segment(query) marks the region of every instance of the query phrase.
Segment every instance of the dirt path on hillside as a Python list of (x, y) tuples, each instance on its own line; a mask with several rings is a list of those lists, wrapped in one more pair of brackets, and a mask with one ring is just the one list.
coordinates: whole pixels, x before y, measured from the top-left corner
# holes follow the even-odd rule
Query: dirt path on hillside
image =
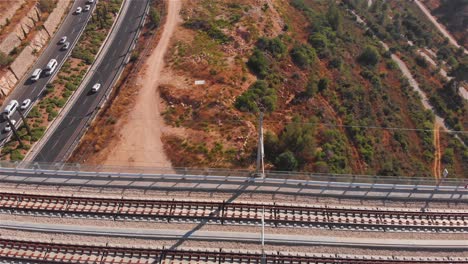
[(135, 105), (128, 116), (128, 121), (120, 130), (118, 142), (113, 146), (104, 162), (105, 165), (133, 166), (171, 167), (171, 163), (166, 157), (161, 139), (161, 130), (164, 126), (164, 121), (160, 115), (160, 99), (158, 89), (160, 74), (164, 65), (164, 56), (169, 44), (170, 40), (177, 25), (181, 21), (179, 15), (181, 7), (181, 0), (172, 0), (167, 1), (168, 7), (168, 12), (166, 21), (162, 35), (157, 46), (147, 60), (139, 77), (136, 82), (141, 88), (136, 99)]
[[(419, 8), (444, 36), (448, 38), (451, 44), (453, 44), (455, 47), (460, 48), (460, 46), (453, 36), (448, 32), (444, 26), (440, 24), (437, 20), (424, 5), (418, 0), (416, 0), (414, 1)], [(468, 52), (466, 49), (464, 50), (465, 54), (468, 54)]]

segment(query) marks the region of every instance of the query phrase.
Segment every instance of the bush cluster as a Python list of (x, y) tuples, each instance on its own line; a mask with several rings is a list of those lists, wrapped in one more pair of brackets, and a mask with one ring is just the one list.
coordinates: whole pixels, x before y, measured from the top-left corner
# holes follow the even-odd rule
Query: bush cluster
[(248, 90), (238, 97), (235, 102), (235, 107), (241, 111), (246, 112), (251, 112), (255, 113), (262, 109), (270, 112), (274, 111), (276, 107), (276, 103), (277, 99), (275, 90), (269, 86), (267, 82), (263, 80), (259, 80), (250, 86)]
[(307, 44), (296, 44), (292, 49), (290, 53), (292, 59), (294, 63), (298, 66), (303, 69), (305, 69), (309, 68), (316, 59), (316, 53), (314, 48)]

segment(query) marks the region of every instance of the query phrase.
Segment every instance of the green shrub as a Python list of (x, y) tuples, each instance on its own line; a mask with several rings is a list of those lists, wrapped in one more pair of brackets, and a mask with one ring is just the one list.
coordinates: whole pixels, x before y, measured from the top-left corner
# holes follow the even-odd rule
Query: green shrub
[(315, 82), (311, 80), (310, 79), (306, 85), (305, 90), (305, 95), (309, 98), (313, 97), (317, 92), (317, 86)]
[(305, 3), (304, 0), (292, 0), (291, 3), (292, 6), (299, 10), (303, 11), (307, 9), (308, 9), (308, 8)]
[(270, 62), (262, 51), (258, 49), (254, 49), (253, 53), (250, 57), (247, 63), (247, 65), (252, 72), (258, 77), (262, 79), (264, 78), (268, 75), (270, 66)]
[(45, 131), (45, 128), (43, 127), (36, 127), (38, 128), (33, 128), (31, 132), (31, 141), (35, 142), (36, 141), (40, 139), (43, 135)]
[(341, 70), (343, 64), (343, 60), (341, 58), (337, 57), (333, 58), (330, 62), (330, 66), (333, 68), (335, 68)]
[(328, 45), (328, 40), (326, 36), (319, 32), (317, 32), (309, 36), (308, 40), (311, 45), (320, 52), (321, 51), (328, 48), (329, 43)]
[(328, 88), (329, 80), (330, 79), (325, 78), (321, 78), (318, 83), (317, 85), (318, 91), (322, 92)]
[(50, 112), (48, 116), (48, 121), (52, 121), (58, 114), (58, 112), (54, 110)]
[(11, 152), (10, 159), (13, 161), (20, 161), (24, 159), (24, 157), (18, 149), (16, 149)]
[(277, 102), (276, 92), (273, 88), (269, 87), (266, 81), (260, 80), (251, 85), (248, 90), (238, 97), (235, 102), (235, 107), (241, 111), (248, 112), (258, 112), (262, 108), (269, 112), (273, 112), (276, 107), (276, 100)]
[(38, 118), (42, 115), (41, 114), (37, 106), (34, 106), (31, 110), (28, 115), (29, 118)]
[(256, 46), (261, 50), (269, 52), (273, 57), (279, 58), (283, 56), (287, 49), (286, 45), (283, 43), (281, 39), (277, 37), (272, 39), (269, 39), (265, 37), (261, 37), (257, 42)]
[(455, 157), (455, 156), (453, 148), (446, 148), (442, 156), (442, 160), (444, 164), (453, 164)]
[(77, 89), (75, 88), (77, 88), (75, 84), (71, 82), (67, 82), (65, 85), (65, 88), (70, 91), (73, 91)]
[(217, 25), (208, 21), (200, 19), (191, 19), (184, 23), (185, 27), (206, 32), (208, 36), (217, 41), (220, 43), (226, 43), (232, 40), (231, 37), (225, 34), (217, 26)]
[(367, 46), (358, 58), (358, 61), (362, 64), (368, 66), (374, 66), (378, 64), (380, 60), (380, 55), (376, 48), (371, 46)]
[(390, 59), (388, 61), (387, 59), (386, 66), (387, 68), (391, 70), (394, 70), (398, 68), (398, 66), (396, 62)]
[(7, 55), (3, 52), (0, 51), (0, 67), (3, 67), (9, 65), (13, 60), (13, 58), (11, 56)]
[(150, 24), (152, 28), (156, 28), (159, 27), (160, 23), (160, 14), (158, 10), (154, 7), (151, 7), (150, 9), (149, 16), (150, 20)]
[(277, 157), (275, 161), (275, 165), (276, 169), (283, 171), (293, 171), (297, 169), (298, 167), (298, 162), (294, 155), (291, 151), (286, 151), (281, 154)]
[(336, 5), (335, 1), (330, 1), (330, 5), (326, 15), (327, 20), (329, 24), (333, 29), (333, 30), (338, 31), (341, 29), (342, 19), (341, 14), (337, 6)]
[(8, 154), (12, 151), (12, 147), (8, 146), (4, 146), (1, 151), (1, 154), (4, 155)]
[(51, 13), (55, 7), (56, 5), (55, 1), (51, 0), (39, 0), (38, 4), (38, 8), (43, 12)]
[(316, 57), (316, 53), (314, 48), (307, 44), (296, 44), (293, 48), (290, 53), (292, 59), (295, 64), (301, 68), (306, 69), (304, 68), (309, 68), (311, 64), (315, 61)]
[(89, 51), (91, 50), (80, 48), (81, 47), (76, 47), (72, 52), (72, 57), (83, 60), (86, 64), (91, 65), (94, 60), (94, 55)]
[(416, 56), (415, 59), (416, 64), (420, 66), (421, 67), (426, 68), (428, 67), (428, 63), (427, 63), (426, 59), (421, 56)]

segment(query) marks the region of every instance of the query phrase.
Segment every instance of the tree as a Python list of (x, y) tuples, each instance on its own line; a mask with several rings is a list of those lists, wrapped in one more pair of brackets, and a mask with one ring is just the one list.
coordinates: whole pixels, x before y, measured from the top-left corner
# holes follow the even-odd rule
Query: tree
[(309, 98), (313, 97), (316, 93), (317, 91), (317, 87), (316, 83), (311, 80), (310, 79), (306, 85), (305, 90), (305, 95)]
[(330, 79), (325, 78), (321, 78), (319, 81), (317, 86), (319, 91), (321, 92), (327, 89), (328, 88), (329, 80)]
[(158, 11), (155, 7), (151, 7), (150, 9), (149, 18), (150, 16), (150, 21), (152, 28), (156, 28), (159, 27), (160, 21), (160, 15)]
[(270, 131), (266, 131), (265, 135), (264, 136), (264, 146), (265, 156), (267, 160), (274, 161), (279, 152), (279, 140), (278, 136), (274, 133)]
[(261, 37), (258, 41), (256, 46), (261, 50), (269, 52), (273, 57), (280, 58), (283, 56), (286, 51), (286, 45), (282, 42), (280, 38), (277, 37), (272, 39), (269, 39), (265, 37)]
[(453, 164), (455, 158), (454, 151), (452, 148), (446, 148), (443, 155), (442, 156), (442, 160), (444, 164)]
[(51, 13), (55, 7), (55, 1), (51, 0), (39, 0), (38, 5), (38, 7), (42, 13), (43, 12)]
[(277, 99), (276, 95), (276, 91), (268, 85), (266, 81), (260, 80), (250, 86), (248, 90), (238, 97), (235, 102), (235, 107), (241, 111), (246, 112), (258, 112), (260, 108), (262, 108), (270, 112), (274, 111), (276, 107), (276, 103)]
[(291, 51), (290, 54), (293, 61), (296, 65), (304, 69), (309, 68), (311, 64), (315, 61), (316, 57), (316, 53), (314, 48), (307, 44), (296, 44)]
[(371, 46), (367, 46), (358, 58), (358, 60), (361, 64), (369, 66), (374, 66), (378, 64), (381, 58), (379, 53), (375, 47)]
[(3, 52), (0, 51), (0, 65), (1, 67), (9, 65), (11, 63), (12, 59), (11, 57), (7, 55)]
[(468, 81), (468, 58), (457, 65), (457, 67), (453, 69), (450, 73), (450, 75), (456, 79), (458, 81)]
[(323, 51), (323, 50), (327, 49), (328, 45), (328, 41), (327, 37), (324, 34), (317, 32), (309, 36), (308, 40), (311, 45), (316, 49), (319, 51)]
[(292, 171), (296, 170), (298, 166), (298, 162), (294, 155), (291, 151), (286, 151), (281, 154), (276, 158), (275, 163), (275, 167), (279, 170), (288, 171)]
[(250, 57), (247, 63), (247, 65), (252, 72), (257, 75), (257, 77), (261, 78), (261, 79), (265, 78), (268, 74), (268, 72), (270, 64), (267, 58), (264, 53), (260, 50), (259, 49), (255, 49), (253, 53)]
[(340, 31), (341, 27), (342, 19), (340, 12), (337, 6), (336, 5), (335, 1), (330, 1), (330, 5), (326, 15), (328, 22), (333, 29), (333, 30), (338, 31)]
[(420, 67), (427, 68), (428, 66), (428, 64), (425, 58), (421, 56), (417, 55), (415, 58), (415, 60), (416, 64), (420, 66)]

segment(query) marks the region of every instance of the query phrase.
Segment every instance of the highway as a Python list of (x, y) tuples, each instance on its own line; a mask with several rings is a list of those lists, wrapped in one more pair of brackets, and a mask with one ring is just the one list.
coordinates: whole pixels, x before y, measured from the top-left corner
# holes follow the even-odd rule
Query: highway
[[(94, 71), (90, 72), (92, 75), (85, 84), (85, 89), (82, 90), (77, 99), (75, 104), (71, 107), (55, 130), (43, 145), (35, 154), (34, 162), (56, 162), (63, 161), (67, 152), (72, 148), (73, 143), (79, 140), (82, 131), (94, 116), (94, 112), (99, 110), (100, 104), (107, 93), (114, 83), (114, 78), (119, 75), (128, 58), (126, 56), (133, 44), (140, 27), (140, 22), (144, 16), (148, 1), (146, 0), (141, 0), (137, 1), (129, 1), (127, 9), (124, 6), (113, 30), (111, 42), (107, 48), (103, 49), (100, 55), (102, 57)], [(91, 92), (91, 87), (97, 83), (101, 83), (101, 88), (95, 93)]]
[[(85, 28), (94, 8), (90, 11), (79, 14), (74, 13), (77, 7), (82, 7), (86, 4), (87, 0), (76, 0), (73, 4), (69, 12), (43, 52), (34, 65), (19, 82), (5, 101), (2, 107), (2, 111), (11, 100), (17, 100), (20, 104), (26, 99), (31, 99), (32, 101), (26, 112), (28, 112), (41, 96), (42, 92), (45, 90), (46, 84), (50, 82), (70, 54), (81, 34), (84, 29)], [(46, 77), (43, 71), (40, 79), (35, 82), (30, 81), (30, 77), (35, 69), (38, 68), (44, 69), (51, 59), (56, 59), (58, 63), (57, 68), (54, 73)], [(3, 131), (8, 121), (1, 119), (0, 126), (0, 142), (5, 144), (5, 140), (10, 136), (12, 132), (7, 133)], [(61, 50), (62, 45), (58, 44), (62, 36), (67, 36), (67, 42), (70, 42), (70, 46), (68, 50)], [(17, 120), (16, 126), (19, 126), (20, 115), (17, 111), (11, 116), (11, 120)]]

